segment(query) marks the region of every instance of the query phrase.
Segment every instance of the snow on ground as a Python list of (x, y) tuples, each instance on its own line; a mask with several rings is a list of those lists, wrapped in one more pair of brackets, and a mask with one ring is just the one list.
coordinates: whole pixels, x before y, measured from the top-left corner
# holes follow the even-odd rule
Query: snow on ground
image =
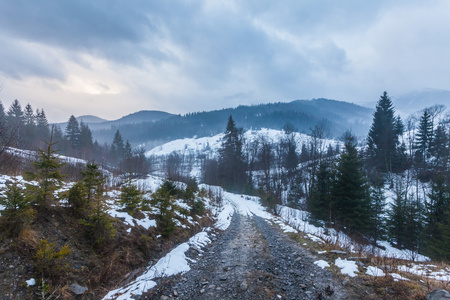
[(150, 219), (148, 215), (144, 213), (145, 217), (146, 218), (140, 219), (138, 219), (134, 218), (126, 212), (122, 212), (117, 210), (118, 209), (111, 208), (107, 210), (107, 212), (111, 217), (122, 219), (124, 223), (130, 226), (141, 226), (148, 230), (151, 227), (156, 227), (156, 220), (152, 219)]
[(382, 270), (377, 267), (372, 266), (368, 266), (370, 267), (367, 267), (366, 274), (371, 276), (378, 277), (382, 277), (386, 275)]
[(155, 265), (149, 267), (146, 272), (137, 278), (132, 282), (126, 286), (109, 292), (103, 299), (115, 299), (119, 300), (132, 299), (133, 296), (138, 296), (157, 285), (152, 279), (160, 277), (164, 277), (186, 272), (190, 270), (188, 262), (189, 259), (186, 257), (185, 253), (191, 246), (197, 248), (203, 247), (211, 242), (206, 232), (200, 232), (191, 238), (188, 242), (180, 244), (165, 256), (158, 261)]
[(357, 276), (356, 272), (358, 272), (358, 268), (355, 261), (349, 261), (345, 259), (337, 258), (335, 261), (335, 265), (341, 269), (341, 273), (344, 274), (345, 274), (351, 277), (355, 277)]
[(329, 263), (323, 260), (317, 260), (319, 261), (315, 261), (314, 264), (322, 268), (323, 269), (327, 267), (330, 267)]
[[(431, 265), (415, 264), (411, 264), (411, 266), (402, 265), (397, 268), (400, 271), (417, 275), (430, 279), (441, 281), (450, 282), (450, 270), (449, 268), (445, 269), (440, 269), (437, 266)], [(436, 271), (438, 269), (440, 270)]]
[(410, 279), (403, 277), (401, 275), (394, 273), (392, 273), (388, 274), (394, 278), (394, 281), (404, 280), (405, 281), (410, 281)]
[(370, 254), (376, 254), (377, 256), (394, 258), (418, 261), (429, 261), (429, 258), (409, 250), (400, 250), (394, 247), (387, 241), (381, 241), (377, 243), (386, 249), (383, 249), (378, 247), (357, 245), (345, 234), (332, 229), (327, 229), (310, 224), (308, 221), (309, 216), (307, 212), (280, 205), (277, 208), (277, 213), (282, 219), (293, 227), (305, 233), (313, 240), (319, 238), (330, 243), (339, 245), (340, 247), (356, 253), (360, 251)]
[[(221, 145), (224, 134), (222, 133), (214, 136), (197, 138), (198, 137), (180, 139), (174, 140), (162, 145), (156, 147), (146, 152), (146, 157), (155, 156), (162, 156), (171, 154), (173, 151), (181, 154), (198, 153), (208, 153), (212, 156), (215, 156)], [(244, 132), (244, 140), (251, 142), (262, 136), (271, 142), (277, 142), (285, 135), (284, 131), (272, 129), (262, 128), (263, 129), (253, 130), (251, 129)], [(312, 137), (302, 133), (294, 132), (294, 138), (297, 144), (298, 149), (300, 149), (302, 145), (311, 141)], [(329, 144), (335, 146), (339, 141), (325, 139), (321, 140), (326, 148)]]

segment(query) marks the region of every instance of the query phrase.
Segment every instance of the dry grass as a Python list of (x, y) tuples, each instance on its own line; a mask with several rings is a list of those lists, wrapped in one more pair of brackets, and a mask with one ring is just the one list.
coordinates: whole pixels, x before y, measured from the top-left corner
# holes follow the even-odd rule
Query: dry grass
[[(287, 234), (304, 247), (309, 249), (314, 255), (321, 251), (328, 251), (319, 257), (330, 262), (331, 267), (327, 269), (334, 273), (342, 281), (348, 281), (346, 287), (359, 298), (368, 300), (377, 299), (426, 299), (427, 294), (437, 289), (441, 289), (450, 290), (450, 282), (436, 280), (429, 278), (425, 275), (419, 275), (400, 271), (396, 268), (400, 266), (407, 266), (420, 263), (407, 260), (379, 256), (374, 254), (368, 254), (362, 251), (362, 247), (356, 248), (357, 243), (353, 242), (342, 247), (339, 240), (326, 240), (322, 243), (311, 240), (306, 234), (301, 232)], [(340, 269), (333, 264), (334, 260), (338, 257), (347, 258), (350, 256), (364, 258), (364, 267), (359, 267), (360, 272), (359, 276), (352, 278), (341, 274)], [(425, 265), (433, 265), (436, 267), (426, 267), (431, 272), (437, 272), (440, 270), (447, 270), (450, 274), (450, 264), (443, 262), (433, 262), (422, 263)], [(375, 277), (364, 274), (366, 266), (374, 266), (382, 269), (386, 276), (380, 277)], [(389, 273), (395, 273), (409, 280), (395, 280)], [(347, 252), (347, 255), (329, 253), (332, 250), (338, 250)], [(352, 247), (353, 252), (349, 251)]]

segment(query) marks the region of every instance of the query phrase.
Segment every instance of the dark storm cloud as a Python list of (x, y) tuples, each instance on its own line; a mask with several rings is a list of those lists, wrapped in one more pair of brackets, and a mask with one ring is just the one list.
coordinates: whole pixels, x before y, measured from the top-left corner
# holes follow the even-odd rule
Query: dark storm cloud
[[(302, 98), (325, 97), (356, 101), (362, 97), (377, 97), (380, 92), (397, 88), (401, 90), (424, 86), (447, 89), (448, 51), (449, 19), (450, 4), (443, 0), (438, 0), (426, 5), (419, 0), (379, 1), (288, 0), (280, 1), (258, 0), (239, 1), (231, 0), (203, 1), (119, 1), (115, 0), (77, 1), (19, 1), (0, 1), (0, 78), (25, 80), (32, 78), (56, 79), (61, 82), (60, 92), (76, 93), (77, 98), (81, 95), (104, 95), (104, 101), (113, 94), (116, 99), (133, 97), (136, 109), (149, 106), (164, 110), (166, 105), (176, 112), (183, 112), (265, 101), (284, 101)], [(34, 90), (29, 83), (27, 89)]]

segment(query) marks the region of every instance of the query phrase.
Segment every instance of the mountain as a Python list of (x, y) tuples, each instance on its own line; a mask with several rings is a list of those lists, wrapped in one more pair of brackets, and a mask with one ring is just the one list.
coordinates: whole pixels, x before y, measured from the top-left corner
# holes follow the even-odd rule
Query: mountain
[(392, 98), (393, 103), (397, 112), (404, 118), (425, 108), (438, 104), (446, 105), (448, 109), (450, 106), (450, 91), (446, 90), (432, 89), (424, 89), (415, 91)]
[[(127, 124), (133, 124), (145, 122), (154, 122), (166, 118), (170, 117), (175, 115), (166, 112), (160, 111), (148, 110), (144, 110), (138, 112), (132, 113), (116, 120), (109, 121), (92, 115), (86, 115), (77, 117), (78, 122), (82, 121), (89, 126), (91, 130), (95, 131), (96, 130), (108, 129), (122, 125)], [(55, 123), (63, 130), (64, 130), (68, 122), (63, 122), (61, 123)]]
[(137, 112), (125, 116), (117, 120), (106, 122), (105, 126), (106, 125), (111, 126), (125, 124), (129, 124), (147, 122), (152, 122), (156, 121), (170, 117), (175, 115), (166, 112), (160, 111), (148, 110), (145, 110)]
[(99, 123), (108, 122), (108, 120), (104, 119), (101, 118), (96, 116), (90, 115), (84, 115), (76, 118), (78, 122), (80, 122), (82, 121), (87, 124), (95, 124)]
[(129, 140), (132, 145), (143, 145), (148, 149), (172, 140), (196, 136), (201, 137), (212, 136), (224, 131), (228, 117), (232, 115), (237, 125), (245, 130), (262, 128), (281, 129), (289, 122), (298, 132), (308, 133), (318, 124), (323, 124), (330, 136), (338, 137), (347, 130), (351, 130), (355, 134), (359, 136), (366, 136), (372, 120), (373, 109), (371, 109), (346, 102), (326, 99), (315, 99), (311, 100), (298, 100), (287, 103), (275, 103), (246, 106), (241, 106), (207, 112), (199, 112), (189, 113), (183, 116), (174, 115), (154, 121), (119, 123), (108, 122), (110, 127), (93, 130), (94, 137), (101, 143), (111, 143), (116, 130), (120, 131), (124, 140)]

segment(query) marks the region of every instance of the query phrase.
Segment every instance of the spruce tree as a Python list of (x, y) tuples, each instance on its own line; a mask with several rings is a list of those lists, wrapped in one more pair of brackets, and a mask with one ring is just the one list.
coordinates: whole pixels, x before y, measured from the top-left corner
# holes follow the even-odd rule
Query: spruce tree
[(10, 236), (17, 236), (23, 227), (27, 224), (31, 222), (34, 216), (34, 211), (31, 205), (32, 205), (31, 199), (26, 195), (24, 190), (16, 181), (11, 184), (7, 184), (3, 197), (0, 193), (0, 205), (4, 206), (4, 207), (1, 213), (0, 222), (0, 230)]
[(443, 171), (447, 169), (450, 156), (450, 146), (449, 144), (450, 140), (447, 134), (446, 129), (444, 125), (440, 124), (436, 129), (434, 134), (434, 138), (430, 146), (430, 154), (435, 157), (435, 161), (434, 166), (439, 169)]
[(238, 129), (231, 115), (230, 114), (220, 149), (219, 150), (219, 179), (225, 188), (240, 191), (242, 191), (246, 182), (245, 164), (242, 149), (243, 144), (242, 129)]
[(36, 120), (33, 109), (32, 108), (30, 104), (27, 104), (24, 110), (23, 115), (24, 122), (23, 135), (23, 147), (27, 149), (31, 149), (34, 144), (36, 144), (35, 141), (37, 132), (36, 131)]
[(373, 238), (375, 242), (384, 236), (385, 232), (386, 221), (385, 216), (385, 210), (386, 200), (383, 187), (382, 188), (381, 180), (379, 180), (379, 184), (376, 185), (371, 188), (372, 206), (373, 219), (371, 220), (372, 228), (370, 231), (370, 234)]
[[(37, 134), (36, 141), (40, 144), (44, 141), (48, 140), (50, 136), (50, 131), (48, 121), (45, 114), (44, 110), (42, 108), (39, 112), (38, 108), (35, 115), (36, 117), (36, 128)], [(55, 141), (62, 141), (62, 133), (60, 137), (59, 137), (57, 133), (57, 128), (59, 131), (59, 127), (54, 127), (53, 137)]]
[(81, 121), (80, 124), (79, 145), (79, 146), (81, 153), (80, 153), (82, 158), (88, 159), (92, 158), (94, 149), (92, 133), (88, 125)]
[(133, 184), (131, 177), (131, 173), (123, 186), (122, 186), (121, 190), (121, 194), (119, 202), (121, 204), (125, 207), (125, 211), (126, 210), (132, 214), (138, 209), (141, 207), (143, 200), (142, 192), (139, 189), (135, 184)]
[(176, 230), (174, 218), (175, 216), (175, 203), (174, 203), (176, 192), (176, 187), (172, 182), (166, 181), (160, 186), (152, 196), (152, 204), (156, 206), (159, 210), (159, 214), (157, 218), (157, 226), (160, 231), (162, 236), (166, 238), (170, 236)]
[(319, 169), (316, 175), (316, 179), (313, 184), (309, 197), (308, 196), (309, 210), (313, 218), (317, 219), (331, 222), (333, 213), (332, 189), (333, 183), (333, 174), (328, 163), (326, 161), (322, 161), (319, 166)]
[(86, 163), (86, 170), (81, 172), (83, 179), (83, 183), (86, 189), (87, 202), (91, 205), (94, 200), (94, 195), (101, 193), (97, 190), (101, 188), (104, 180), (103, 175), (97, 163), (92, 163)]
[(125, 148), (123, 140), (119, 130), (117, 130), (114, 136), (113, 143), (112, 141), (110, 152), (110, 158), (113, 165), (118, 166), (124, 157)]
[(396, 148), (401, 127), (398, 118), (396, 119), (394, 115), (394, 109), (391, 100), (386, 92), (384, 92), (377, 104), (373, 119), (373, 122), (368, 135), (368, 154), (370, 163), (380, 171), (386, 173), (391, 173), (393, 170), (393, 160), (396, 153)]
[(338, 223), (352, 231), (358, 231), (362, 233), (368, 233), (371, 227), (370, 220), (372, 220), (371, 203), (368, 186), (364, 172), (362, 168), (362, 160), (359, 156), (356, 147), (356, 139), (351, 133), (346, 132), (343, 137), (345, 149), (341, 154), (337, 167), (336, 178), (333, 187), (332, 197), (335, 203), (335, 218)]
[(391, 204), (391, 208), (389, 212), (388, 227), (389, 236), (396, 246), (400, 248), (403, 248), (405, 244), (405, 237), (407, 218), (406, 212), (407, 208), (406, 201), (406, 192), (403, 188), (401, 184), (396, 184), (396, 197)]
[(35, 198), (39, 208), (45, 210), (51, 205), (55, 198), (54, 192), (60, 188), (63, 176), (60, 171), (62, 164), (59, 160), (54, 149), (53, 134), (51, 134), (49, 142), (46, 142), (47, 146), (45, 150), (40, 149), (38, 159), (33, 164), (35, 171), (28, 174), (33, 179), (39, 182), (38, 188), (31, 187), (29, 188), (35, 192)]
[(417, 135), (415, 147), (416, 151), (416, 160), (419, 162), (426, 162), (430, 155), (430, 151), (433, 140), (433, 124), (432, 117), (429, 113), (428, 110), (424, 110), (424, 112), (420, 119), (420, 121)]
[(66, 127), (65, 131), (66, 137), (68, 141), (72, 151), (77, 150), (79, 149), (80, 141), (80, 131), (79, 124), (76, 118), (72, 115), (71, 115), (67, 124)]
[(427, 239), (426, 247), (427, 253), (434, 258), (438, 259), (443, 247), (448, 249), (447, 255), (450, 255), (450, 244), (446, 245), (446, 246), (442, 244), (442, 240), (445, 239), (445, 232), (442, 231), (443, 228), (448, 227), (450, 223), (446, 214), (450, 209), (450, 187), (447, 183), (446, 177), (443, 173), (439, 173), (433, 180), (430, 193), (428, 196), (429, 200), (426, 204), (426, 241)]
[(89, 212), (86, 218), (81, 220), (81, 224), (85, 225), (87, 230), (86, 231), (87, 236), (92, 240), (97, 248), (103, 247), (105, 245), (114, 237), (117, 231), (113, 226), (113, 223), (110, 216), (106, 213), (107, 207), (104, 196), (106, 179), (95, 163), (90, 163), (86, 165), (86, 170), (82, 173), (83, 177), (83, 182), (86, 188), (87, 194), (87, 198), (89, 205)]
[(10, 140), (10, 144), (15, 147), (22, 147), (23, 139), (23, 134), (24, 120), (22, 108), (18, 100), (16, 98), (11, 105), (7, 113), (7, 117), (8, 127), (9, 130), (8, 135)]

